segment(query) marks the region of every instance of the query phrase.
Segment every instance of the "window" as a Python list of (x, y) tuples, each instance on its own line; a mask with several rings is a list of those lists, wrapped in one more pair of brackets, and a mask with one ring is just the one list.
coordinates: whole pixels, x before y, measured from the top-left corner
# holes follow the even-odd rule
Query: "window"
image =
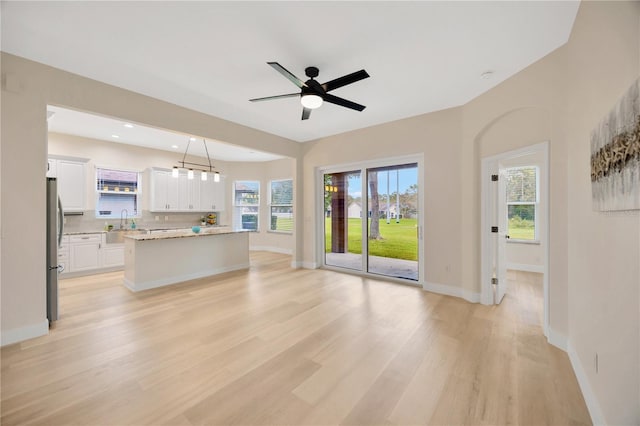
[(275, 180), (271, 181), (270, 188), (271, 193), (270, 202), (270, 231), (279, 232), (291, 233), (293, 229), (293, 183), (290, 178), (285, 180)]
[(508, 234), (511, 239), (520, 240), (537, 241), (537, 233), (538, 187), (538, 168), (533, 166), (517, 167), (506, 169), (507, 214), (508, 216)]
[(260, 184), (258, 181), (236, 181), (234, 184), (234, 223), (236, 229), (243, 229), (257, 231), (259, 226)]
[(139, 172), (101, 168), (96, 168), (96, 189), (97, 193), (96, 212), (96, 218), (106, 218), (119, 219), (125, 210), (128, 217), (139, 217), (141, 212), (139, 208), (139, 197), (141, 186)]

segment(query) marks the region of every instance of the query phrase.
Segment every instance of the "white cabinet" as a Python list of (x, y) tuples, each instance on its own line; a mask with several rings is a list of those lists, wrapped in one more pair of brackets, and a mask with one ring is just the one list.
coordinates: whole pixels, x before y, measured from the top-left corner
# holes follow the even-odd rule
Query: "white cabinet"
[(226, 192), (225, 190), (226, 186), (225, 182), (225, 178), (221, 176), (220, 178), (220, 182), (213, 182), (214, 189), (213, 206), (212, 210), (217, 211), (224, 211), (226, 206)]
[(103, 246), (102, 253), (102, 267), (108, 268), (113, 267), (124, 266), (124, 244), (110, 244)]
[(197, 179), (188, 179), (187, 173), (180, 173), (178, 180), (179, 210), (184, 211), (200, 211), (200, 184), (201, 180)]
[(81, 212), (85, 210), (86, 176), (86, 161), (77, 161), (66, 159), (48, 158), (48, 166), (47, 177), (57, 177), (57, 183), (58, 193), (61, 199), (63, 208), (66, 212)]
[(173, 177), (171, 171), (160, 169), (151, 169), (150, 173), (151, 193), (150, 211), (159, 212), (173, 211), (182, 212), (207, 212), (224, 210), (224, 181), (214, 183), (210, 175), (208, 181), (202, 181), (198, 172), (194, 173), (194, 179), (188, 179), (187, 171), (181, 171), (178, 178)]
[(70, 257), (69, 272), (75, 272), (101, 268), (101, 256), (102, 234), (82, 234), (80, 235), (71, 235), (69, 238)]
[(222, 176), (219, 182), (215, 182), (211, 179), (201, 182), (200, 189), (200, 202), (201, 210), (205, 212), (210, 212), (215, 211), (217, 212), (225, 210), (225, 184), (224, 179)]
[(78, 276), (102, 272), (106, 270), (114, 270), (121, 269), (124, 265), (124, 244), (106, 244), (106, 235), (103, 233), (89, 233), (85, 234), (80, 234), (64, 235), (61, 247), (58, 250), (58, 264), (63, 266), (64, 270), (61, 273), (61, 278), (65, 278), (65, 276)]
[(179, 198), (178, 194), (179, 188), (178, 179), (173, 178), (170, 171), (152, 169), (150, 174), (151, 176), (151, 196), (150, 211), (179, 211)]

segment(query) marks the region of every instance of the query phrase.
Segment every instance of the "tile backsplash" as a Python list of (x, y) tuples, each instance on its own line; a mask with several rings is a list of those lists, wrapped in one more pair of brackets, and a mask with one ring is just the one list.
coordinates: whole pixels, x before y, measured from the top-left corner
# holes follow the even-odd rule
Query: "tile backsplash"
[[(177, 213), (143, 211), (141, 217), (129, 217), (127, 221), (127, 225), (122, 224), (128, 228), (131, 226), (131, 219), (135, 220), (136, 228), (143, 229), (163, 229), (189, 227), (200, 224), (201, 218), (207, 214), (201, 213)], [(83, 215), (65, 215), (65, 232), (98, 232), (104, 230), (106, 223), (113, 226), (114, 229), (120, 229), (121, 219), (103, 219), (95, 218), (95, 210), (86, 210)], [(223, 226), (227, 224), (220, 222), (221, 215), (217, 212), (219, 220), (218, 226)]]

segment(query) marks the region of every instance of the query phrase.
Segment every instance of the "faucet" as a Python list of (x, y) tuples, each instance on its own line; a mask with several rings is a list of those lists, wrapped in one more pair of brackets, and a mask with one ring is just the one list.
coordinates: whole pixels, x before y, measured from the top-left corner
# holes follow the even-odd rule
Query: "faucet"
[(128, 210), (126, 209), (122, 209), (121, 213), (120, 228), (120, 229), (124, 229), (123, 224), (123, 213), (124, 215), (124, 225), (127, 225), (128, 223)]

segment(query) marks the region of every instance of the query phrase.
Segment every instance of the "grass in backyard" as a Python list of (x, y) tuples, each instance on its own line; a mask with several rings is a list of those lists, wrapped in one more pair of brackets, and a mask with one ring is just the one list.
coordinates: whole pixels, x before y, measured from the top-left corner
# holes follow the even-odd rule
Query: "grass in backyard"
[[(417, 219), (402, 219), (397, 224), (393, 218), (388, 225), (385, 219), (380, 219), (380, 230), (381, 240), (369, 240), (369, 255), (409, 260), (417, 260), (418, 251), (417, 248)], [(358, 254), (362, 254), (362, 224), (361, 219), (357, 219), (350, 218), (348, 221), (348, 252)], [(325, 243), (326, 251), (330, 253), (331, 247), (331, 219), (326, 217), (325, 228)]]
[(521, 228), (509, 227), (509, 235), (510, 239), (531, 240), (535, 240), (535, 230), (533, 227)]

